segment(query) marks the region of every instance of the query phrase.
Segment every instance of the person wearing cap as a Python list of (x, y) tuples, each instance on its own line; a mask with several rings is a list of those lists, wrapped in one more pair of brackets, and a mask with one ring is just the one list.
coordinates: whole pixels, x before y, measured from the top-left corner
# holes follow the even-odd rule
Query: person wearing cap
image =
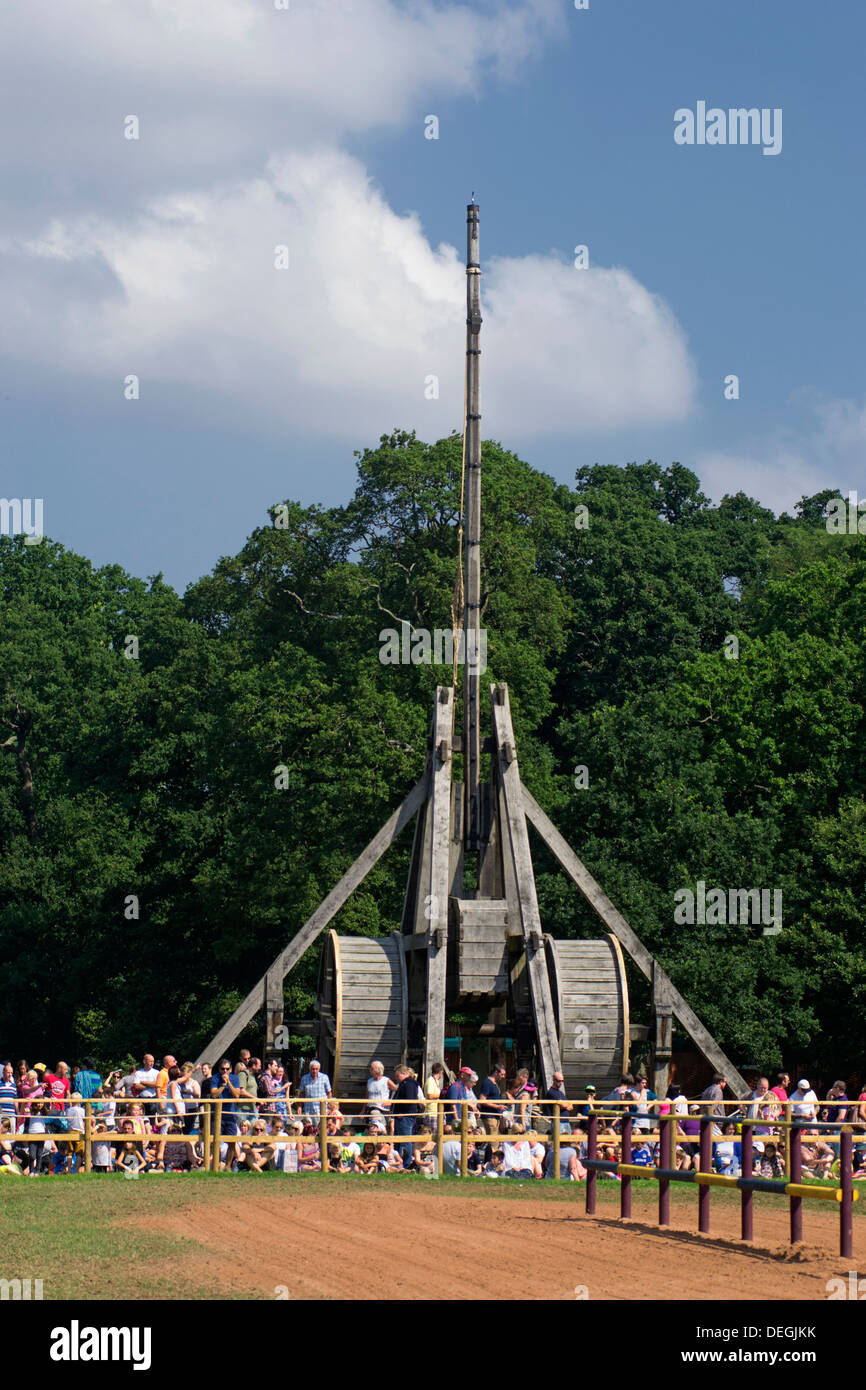
[(580, 1108), (578, 1112), (579, 1116), (586, 1119), (590, 1118), (595, 1111), (596, 1087), (592, 1082), (584, 1086), (585, 1098), (585, 1102)]
[[(571, 1134), (571, 1124), (565, 1112), (571, 1113), (574, 1109), (573, 1102), (568, 1101), (564, 1087), (565, 1081), (563, 1072), (560, 1070), (553, 1073), (552, 1084), (545, 1093), (545, 1099), (551, 1101), (559, 1101), (560, 1130), (562, 1134)], [(550, 1116), (552, 1121), (557, 1107), (551, 1107)]]
[(803, 1078), (799, 1081), (796, 1089), (791, 1098), (792, 1102), (792, 1117), (796, 1124), (804, 1124), (815, 1119), (818, 1099), (816, 1094), (811, 1088), (808, 1079)]
[(467, 1106), (448, 1105), (445, 1111), (445, 1120), (458, 1129), (462, 1126), (461, 1113), (464, 1108), (469, 1110), (469, 1122), (472, 1126), (473, 1116), (477, 1124), (478, 1108), (474, 1094), (471, 1089), (471, 1078), (473, 1074), (471, 1067), (465, 1066), (460, 1068), (457, 1079), (450, 1084), (445, 1094), (445, 1100), (451, 1102), (458, 1100), (470, 1102)]

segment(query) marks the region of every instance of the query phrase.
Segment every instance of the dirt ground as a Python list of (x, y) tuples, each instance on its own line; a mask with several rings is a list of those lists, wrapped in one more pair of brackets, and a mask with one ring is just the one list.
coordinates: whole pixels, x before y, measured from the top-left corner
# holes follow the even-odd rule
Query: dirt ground
[(196, 1278), (220, 1296), (304, 1299), (439, 1299), (665, 1300), (669, 1299), (826, 1300), (826, 1281), (856, 1262), (861, 1223), (855, 1222), (855, 1262), (838, 1258), (838, 1210), (834, 1204), (806, 1204), (804, 1215), (805, 1244), (795, 1252), (788, 1246), (788, 1208), (755, 1206), (755, 1245), (745, 1247), (739, 1240), (739, 1211), (733, 1204), (713, 1208), (711, 1236), (698, 1236), (696, 1206), (673, 1208), (671, 1229), (659, 1231), (651, 1205), (638, 1212), (630, 1224), (617, 1219), (615, 1203), (600, 1201), (596, 1218), (584, 1215), (582, 1189), (573, 1201), (482, 1199), (414, 1188), (364, 1190), (348, 1184), (339, 1189), (252, 1190), (237, 1198), (128, 1219), (140, 1228), (156, 1230), (197, 1243), (184, 1256)]

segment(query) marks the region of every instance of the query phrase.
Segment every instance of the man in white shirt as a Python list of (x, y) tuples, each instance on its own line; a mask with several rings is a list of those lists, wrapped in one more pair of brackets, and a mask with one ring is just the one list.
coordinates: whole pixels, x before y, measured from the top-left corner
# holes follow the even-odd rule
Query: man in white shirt
[[(159, 1073), (154, 1065), (154, 1057), (149, 1054), (144, 1054), (142, 1067), (133, 1073), (131, 1093), (143, 1102), (155, 1100), (157, 1093), (156, 1089)], [(157, 1110), (156, 1106), (144, 1104), (143, 1109), (145, 1113)]]
[(808, 1079), (801, 1079), (791, 1098), (792, 1102), (792, 1117), (801, 1124), (816, 1117), (818, 1099), (816, 1094), (810, 1087)]

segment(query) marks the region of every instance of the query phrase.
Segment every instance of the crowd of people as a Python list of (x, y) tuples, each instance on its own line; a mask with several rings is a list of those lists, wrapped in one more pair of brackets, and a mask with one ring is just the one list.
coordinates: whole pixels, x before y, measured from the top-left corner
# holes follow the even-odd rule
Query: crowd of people
[[(690, 1101), (674, 1083), (660, 1099), (643, 1076), (624, 1075), (609, 1094), (598, 1098), (594, 1084), (585, 1085), (581, 1099), (568, 1098), (562, 1073), (555, 1074), (543, 1096), (525, 1067), (507, 1082), (505, 1067), (495, 1063), (483, 1080), (467, 1065), (451, 1076), (441, 1062), (433, 1066), (424, 1086), (410, 1066), (399, 1065), (389, 1077), (381, 1061), (371, 1062), (365, 1095), (345, 1115), (318, 1060), (311, 1059), (294, 1095), (281, 1063), (274, 1057), (265, 1064), (242, 1048), (234, 1065), (225, 1057), (213, 1069), (165, 1056), (159, 1068), (147, 1053), (139, 1067), (102, 1076), (89, 1056), (73, 1071), (61, 1060), (51, 1072), (44, 1063), (4, 1063), (0, 1080), (0, 1174), (58, 1174), (83, 1171), (85, 1134), (89, 1134), (91, 1170), (136, 1176), (146, 1172), (190, 1171), (207, 1166), (206, 1140), (218, 1132), (213, 1157), (222, 1170), (302, 1172), (328, 1170), (360, 1173), (411, 1172), (438, 1177), (440, 1148), (443, 1175), (467, 1173), (492, 1178), (584, 1180), (589, 1120), (598, 1116), (598, 1157), (615, 1162), (621, 1158), (623, 1120), (631, 1118), (632, 1163), (659, 1166), (658, 1117), (675, 1116), (675, 1163), (681, 1170), (699, 1165), (701, 1115), (711, 1119), (713, 1165), (719, 1173), (737, 1176), (740, 1169), (743, 1124), (750, 1122), (756, 1175), (785, 1177), (785, 1119), (799, 1127), (804, 1177), (829, 1178), (838, 1168), (838, 1145), (833, 1143), (842, 1123), (854, 1127), (856, 1178), (866, 1177), (866, 1089), (849, 1099), (844, 1082), (834, 1082), (822, 1102), (804, 1077), (791, 1089), (791, 1077), (782, 1071), (771, 1088), (767, 1077), (755, 1077), (751, 1094), (739, 1102), (725, 1101), (726, 1078), (718, 1073), (699, 1098)], [(554, 1112), (558, 1112), (559, 1145), (553, 1144)]]

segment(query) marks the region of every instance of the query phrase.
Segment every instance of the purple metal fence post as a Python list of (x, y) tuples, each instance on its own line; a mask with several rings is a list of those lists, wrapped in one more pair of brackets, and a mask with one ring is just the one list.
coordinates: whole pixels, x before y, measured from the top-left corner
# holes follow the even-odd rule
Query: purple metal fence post
[[(672, 1166), (670, 1156), (671, 1115), (660, 1116), (659, 1168), (668, 1168)], [(659, 1225), (663, 1227), (670, 1225), (670, 1184), (669, 1179), (659, 1177), (658, 1216)]]
[(840, 1255), (845, 1258), (853, 1258), (853, 1136), (850, 1128), (844, 1127), (840, 1135), (840, 1184), (842, 1195), (840, 1207)]
[[(633, 1118), (630, 1114), (623, 1118), (622, 1133), (621, 1160), (623, 1164), (632, 1162), (632, 1134)], [(632, 1213), (631, 1176), (623, 1175), (621, 1179), (621, 1218), (630, 1218)]]
[[(801, 1129), (795, 1126), (791, 1129), (790, 1138), (790, 1172), (787, 1178), (788, 1183), (802, 1183)], [(802, 1198), (791, 1196), (789, 1200), (790, 1204), (790, 1240), (793, 1245), (803, 1241)]]
[[(700, 1172), (712, 1172), (712, 1118), (704, 1113), (700, 1120), (699, 1159)], [(707, 1235), (710, 1231), (710, 1207), (711, 1191), (710, 1186), (701, 1184), (699, 1188), (699, 1232)]]
[[(594, 1114), (589, 1117), (588, 1126), (587, 1157), (592, 1160), (598, 1160), (598, 1116)], [(587, 1172), (586, 1185), (586, 1213), (592, 1215), (596, 1210), (596, 1189), (597, 1173), (594, 1168), (589, 1168)]]
[[(743, 1241), (753, 1241), (753, 1190), (744, 1188), (741, 1193), (741, 1237)], [(751, 1124), (745, 1123), (742, 1127), (741, 1140), (742, 1162), (742, 1178), (753, 1178), (753, 1134)]]

